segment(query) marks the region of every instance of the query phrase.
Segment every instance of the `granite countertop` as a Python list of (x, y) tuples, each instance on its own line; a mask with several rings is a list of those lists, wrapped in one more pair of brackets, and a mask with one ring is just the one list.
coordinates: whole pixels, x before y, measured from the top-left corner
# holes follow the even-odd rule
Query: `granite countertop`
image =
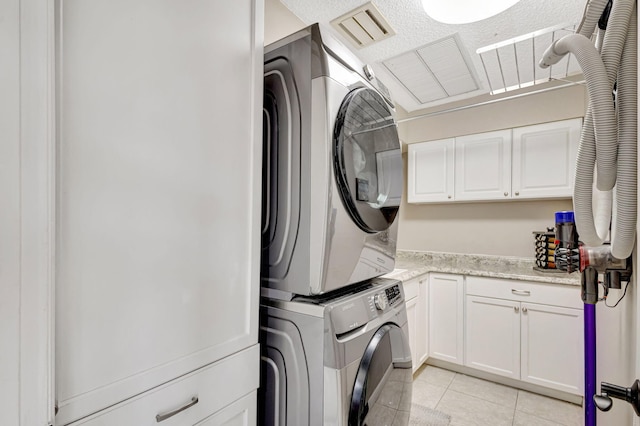
[(521, 280), (553, 284), (571, 285), (580, 286), (580, 273), (568, 274), (556, 271), (544, 272), (533, 270), (534, 263), (533, 259), (516, 257), (462, 254), (434, 252), (419, 252), (398, 250), (395, 265), (396, 270), (404, 270), (387, 275), (397, 279), (406, 280), (431, 272), (438, 272), (455, 274)]

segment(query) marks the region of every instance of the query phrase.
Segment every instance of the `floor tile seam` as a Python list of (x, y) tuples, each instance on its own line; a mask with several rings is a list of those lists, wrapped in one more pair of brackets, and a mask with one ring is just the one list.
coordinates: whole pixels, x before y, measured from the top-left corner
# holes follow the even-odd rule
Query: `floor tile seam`
[(518, 411), (529, 416), (530, 416), (549, 422), (554, 423), (560, 426), (575, 426), (572, 424), (568, 423), (564, 423), (564, 421), (559, 421), (556, 419), (552, 419), (545, 417), (540, 416), (535, 413), (523, 410), (519, 410), (515, 410)]
[(516, 390), (516, 402), (515, 400), (513, 415), (512, 426), (515, 426), (515, 421), (516, 417), (517, 409), (519, 394), (519, 390)]
[[(456, 389), (451, 388), (452, 391), (458, 392), (463, 394), (469, 396), (475, 397), (484, 401), (488, 402), (505, 407), (510, 408), (511, 408), (511, 404), (502, 404), (502, 403), (487, 399), (479, 395), (465, 392), (464, 390)], [(514, 406), (513, 404), (513, 409), (515, 410), (517, 406), (517, 389), (513, 388), (516, 392), (516, 400)]]
[(548, 418), (541, 417), (531, 413), (520, 410), (516, 410), (516, 413), (521, 413), (526, 415), (530, 417), (534, 417), (536, 419), (555, 424), (555, 425), (562, 426), (572, 426), (574, 425), (567, 424), (560, 422), (548, 419)]

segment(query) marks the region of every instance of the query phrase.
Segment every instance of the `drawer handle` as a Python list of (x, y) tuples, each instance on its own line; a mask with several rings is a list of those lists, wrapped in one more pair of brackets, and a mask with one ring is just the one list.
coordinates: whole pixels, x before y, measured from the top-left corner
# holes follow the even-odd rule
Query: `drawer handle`
[(530, 291), (527, 290), (523, 290), (513, 289), (511, 290), (514, 295), (529, 296), (530, 296)]
[(193, 406), (199, 402), (199, 400), (197, 396), (195, 396), (191, 398), (190, 402), (189, 402), (183, 406), (175, 410), (162, 414), (160, 414), (156, 415), (156, 422), (161, 422), (168, 419), (185, 410)]

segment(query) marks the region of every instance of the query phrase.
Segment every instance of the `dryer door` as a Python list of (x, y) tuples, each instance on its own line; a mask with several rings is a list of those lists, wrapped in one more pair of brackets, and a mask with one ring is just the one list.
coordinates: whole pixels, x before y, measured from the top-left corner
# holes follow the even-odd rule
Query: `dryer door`
[(360, 362), (352, 394), (349, 412), (348, 426), (379, 426), (391, 424), (398, 425), (408, 425), (412, 393), (412, 364), (408, 341), (402, 329), (394, 324), (387, 323), (378, 329), (370, 341)]
[(400, 203), (403, 186), (403, 178), (401, 152), (396, 123), (387, 102), (376, 91), (366, 88), (359, 88), (350, 92), (343, 101), (339, 111), (334, 129), (334, 168), (339, 190), (343, 203), (353, 219), (363, 231), (373, 233), (386, 230), (395, 220)]

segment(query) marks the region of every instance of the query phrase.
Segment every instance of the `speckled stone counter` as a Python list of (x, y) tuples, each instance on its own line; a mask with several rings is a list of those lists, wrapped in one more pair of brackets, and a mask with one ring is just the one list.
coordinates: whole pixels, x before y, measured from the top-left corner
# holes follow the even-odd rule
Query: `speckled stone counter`
[(482, 255), (459, 254), (436, 252), (419, 252), (398, 250), (395, 268), (406, 271), (388, 274), (394, 278), (402, 280), (407, 280), (431, 272), (435, 272), (520, 280), (553, 284), (573, 285), (580, 286), (580, 277), (579, 273), (567, 274), (555, 271), (549, 272), (541, 272), (533, 269), (534, 263), (533, 259), (526, 258)]

